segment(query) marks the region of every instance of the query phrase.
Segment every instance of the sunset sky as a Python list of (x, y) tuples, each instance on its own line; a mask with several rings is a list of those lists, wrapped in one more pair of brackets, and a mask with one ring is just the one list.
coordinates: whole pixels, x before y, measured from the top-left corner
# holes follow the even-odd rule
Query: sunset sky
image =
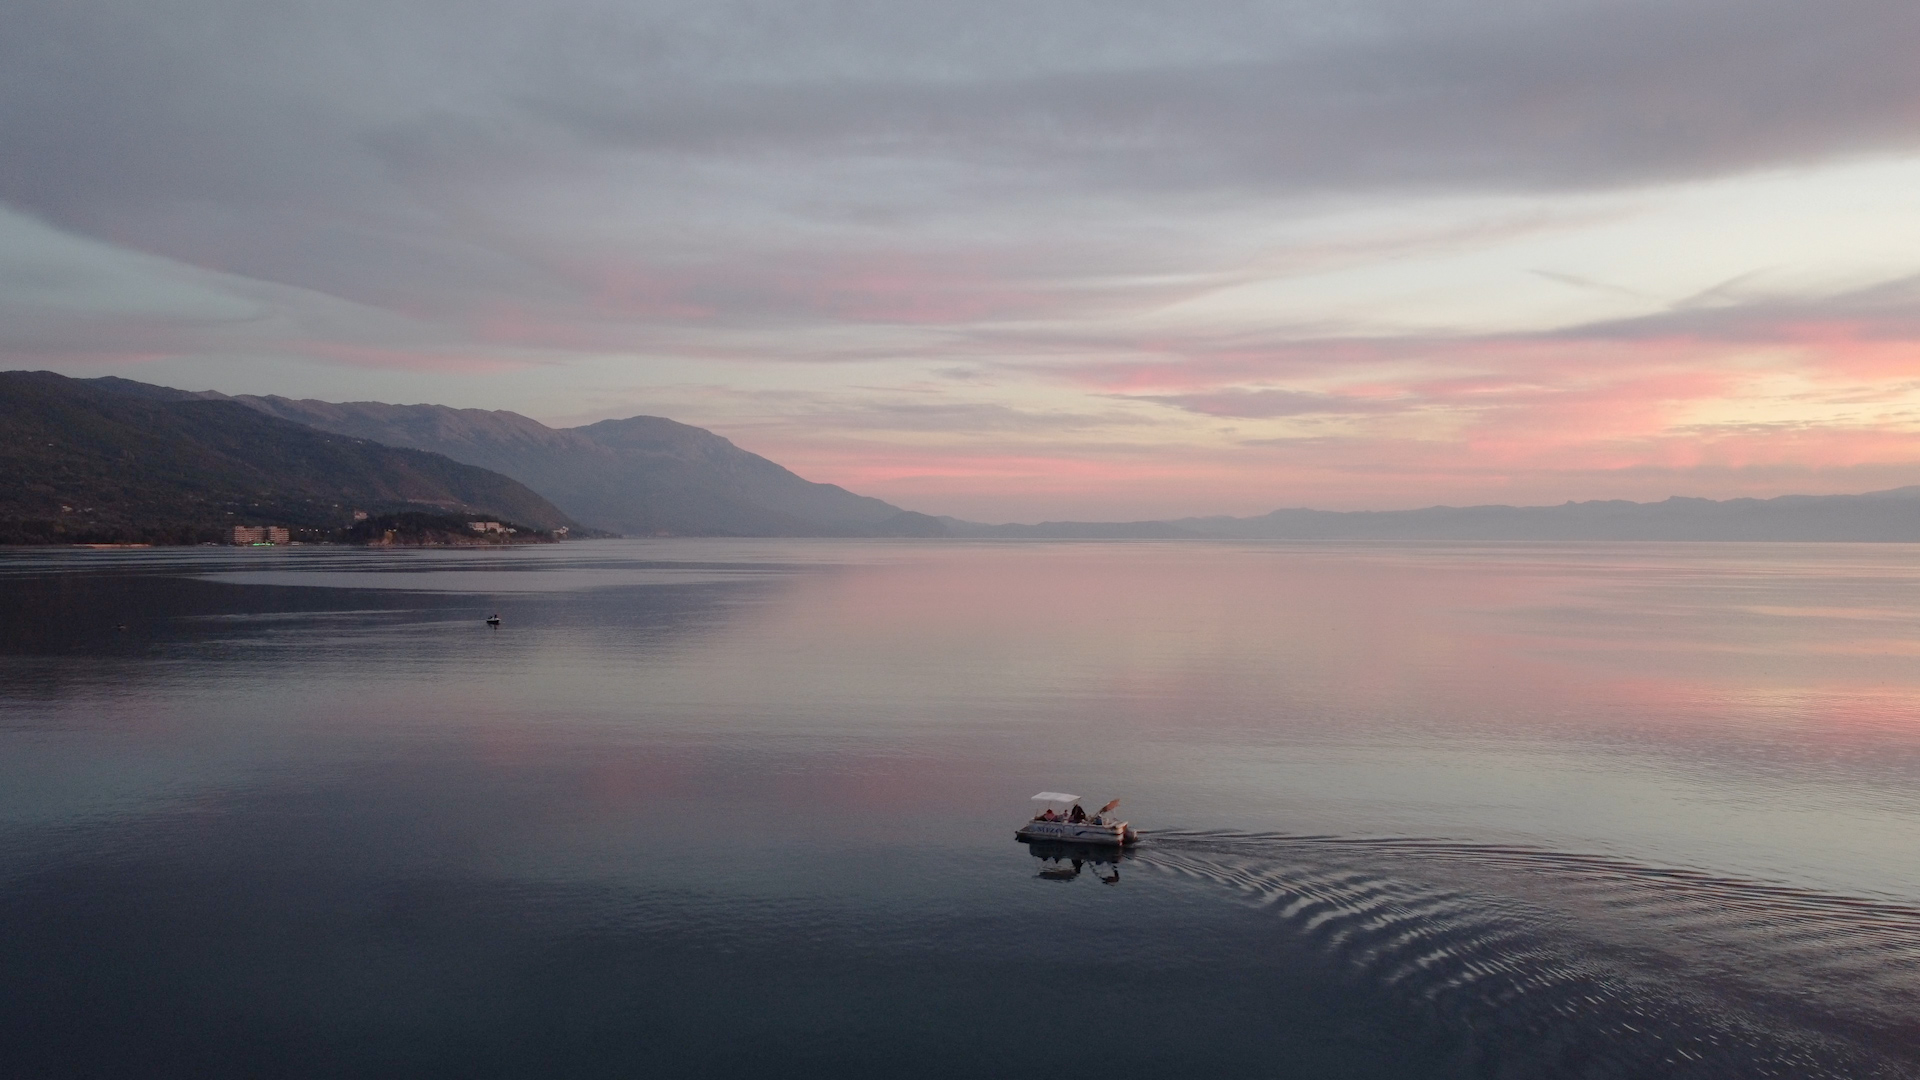
[(231, 0), (14, 0), (0, 7), (0, 364), (224, 391), (510, 409), (558, 426), (646, 412), (702, 425), (803, 474), (922, 511), (988, 521), (1262, 513), (1284, 505), (1338, 508), (1860, 491), (1920, 483), (1920, 4), (1910, 0), (1335, 0), (1134, 3), (1127, 0), (883, 0), (807, 3), (371, 0), (260, 4)]

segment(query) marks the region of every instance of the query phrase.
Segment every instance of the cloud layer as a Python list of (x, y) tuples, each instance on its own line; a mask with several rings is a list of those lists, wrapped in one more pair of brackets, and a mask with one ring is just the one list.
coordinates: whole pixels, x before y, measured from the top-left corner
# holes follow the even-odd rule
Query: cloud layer
[(1834, 490), (1920, 481), (1920, 211), (1907, 204), (1920, 176), (1920, 8), (1904, 0), (1552, 0), (1531, 2), (1053, 3), (396, 2), (261, 6), (228, 0), (23, 0), (0, 11), (0, 354), (9, 364), (336, 397), (410, 396), (577, 420), (644, 410), (708, 425), (803, 471), (928, 510), (980, 517), (1119, 516), (1456, 501)]

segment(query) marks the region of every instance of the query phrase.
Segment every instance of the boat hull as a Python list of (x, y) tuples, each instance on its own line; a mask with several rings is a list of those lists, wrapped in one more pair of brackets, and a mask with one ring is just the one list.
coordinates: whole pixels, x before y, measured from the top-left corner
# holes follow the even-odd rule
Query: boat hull
[(1108, 844), (1095, 845), (1019, 837), (1018, 842), (1022, 843), (1033, 857), (1046, 861), (1075, 860), (1098, 865), (1117, 865), (1130, 856), (1124, 846)]
[(1062, 821), (1048, 821), (1034, 820), (1026, 823), (1016, 833), (1017, 838), (1025, 840), (1041, 840), (1075, 844), (1090, 844), (1119, 847), (1131, 843), (1138, 837), (1124, 821), (1097, 825), (1087, 822), (1073, 823)]

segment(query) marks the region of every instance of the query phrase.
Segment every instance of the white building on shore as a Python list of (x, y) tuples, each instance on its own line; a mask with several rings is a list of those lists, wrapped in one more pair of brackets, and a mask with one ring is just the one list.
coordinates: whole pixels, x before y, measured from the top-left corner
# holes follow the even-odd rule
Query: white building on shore
[(231, 544), (242, 546), (266, 543), (280, 545), (290, 543), (290, 531), (287, 527), (277, 526), (233, 526)]

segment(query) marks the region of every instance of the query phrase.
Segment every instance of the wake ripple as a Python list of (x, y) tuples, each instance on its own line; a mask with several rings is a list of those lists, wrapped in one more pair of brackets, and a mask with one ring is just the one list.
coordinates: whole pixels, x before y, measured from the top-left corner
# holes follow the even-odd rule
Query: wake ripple
[(1434, 839), (1159, 832), (1128, 860), (1174, 876), (1237, 890), (1249, 904), (1268, 910), (1351, 984), (1419, 1007), (1450, 1032), (1463, 1072), (1486, 1076), (1673, 1077), (1920, 1077), (1920, 908), (1596, 856)]

